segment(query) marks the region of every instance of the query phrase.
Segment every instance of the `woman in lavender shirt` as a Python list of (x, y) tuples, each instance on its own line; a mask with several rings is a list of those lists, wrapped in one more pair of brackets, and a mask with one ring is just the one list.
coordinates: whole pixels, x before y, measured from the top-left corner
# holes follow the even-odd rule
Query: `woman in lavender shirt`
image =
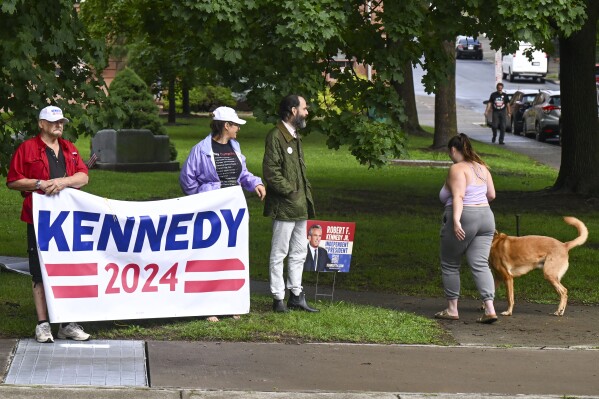
[(179, 181), (183, 192), (187, 195), (233, 186), (240, 185), (247, 191), (254, 191), (262, 201), (265, 196), (265, 188), (261, 179), (249, 172), (246, 166), (246, 158), (241, 154), (239, 142), (236, 140), (240, 127), (247, 122), (239, 118), (234, 110), (228, 107), (219, 107), (212, 112), (214, 116), (211, 125), (211, 133), (203, 140), (193, 147), (181, 170)]
[[(184, 193), (189, 195), (237, 185), (241, 185), (245, 190), (255, 192), (262, 201), (267, 193), (261, 179), (249, 172), (246, 166), (246, 159), (241, 153), (239, 144), (236, 140), (240, 127), (247, 122), (239, 118), (235, 111), (229, 107), (220, 107), (214, 110), (211, 125), (211, 133), (203, 140), (193, 147), (182, 168), (179, 179), (180, 185)], [(219, 321), (216, 316), (210, 316), (206, 320), (213, 322)], [(240, 316), (233, 316), (237, 320)]]

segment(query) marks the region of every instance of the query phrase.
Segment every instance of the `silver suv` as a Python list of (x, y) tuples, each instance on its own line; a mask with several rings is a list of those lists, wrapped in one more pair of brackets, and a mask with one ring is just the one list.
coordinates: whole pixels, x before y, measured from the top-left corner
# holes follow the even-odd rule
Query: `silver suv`
[(560, 91), (541, 90), (534, 99), (530, 108), (525, 111), (523, 115), (523, 120), (522, 131), (524, 135), (530, 135), (534, 134), (538, 141), (543, 142), (550, 138), (559, 138), (561, 110), (561, 106)]

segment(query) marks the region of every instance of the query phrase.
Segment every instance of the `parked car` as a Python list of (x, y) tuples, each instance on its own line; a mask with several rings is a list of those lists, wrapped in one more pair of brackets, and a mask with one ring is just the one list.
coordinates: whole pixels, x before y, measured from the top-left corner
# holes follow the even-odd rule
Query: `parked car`
[(561, 102), (560, 91), (541, 90), (536, 96), (532, 103), (531, 107), (524, 112), (523, 117), (523, 132), (525, 135), (534, 134), (538, 141), (543, 142), (549, 138), (559, 138), (561, 110)]
[(511, 132), (515, 135), (520, 135), (523, 129), (523, 114), (531, 105), (539, 91), (530, 89), (523, 89), (515, 92), (511, 98), (510, 102), (511, 118)]
[(456, 59), (465, 58), (465, 57), (470, 58), (481, 60), (483, 59), (483, 47), (481, 43), (476, 39), (472, 37), (459, 37), (456, 41)]
[(508, 78), (510, 82), (514, 82), (516, 77), (530, 77), (538, 80), (543, 83), (547, 74), (548, 66), (547, 54), (539, 50), (533, 51), (531, 60), (523, 53), (532, 47), (531, 43), (519, 42), (519, 48), (515, 53), (502, 55), (502, 69), (503, 79)]
[[(487, 127), (491, 127), (492, 125), (492, 111), (488, 112), (485, 111), (485, 119)], [(505, 95), (506, 94), (508, 102), (511, 102), (512, 97), (516, 91), (512, 89), (511, 89), (504, 90)], [(508, 120), (506, 123), (506, 132), (511, 132), (512, 126), (509, 122)], [(489, 101), (488, 99), (482, 102), (486, 105)]]

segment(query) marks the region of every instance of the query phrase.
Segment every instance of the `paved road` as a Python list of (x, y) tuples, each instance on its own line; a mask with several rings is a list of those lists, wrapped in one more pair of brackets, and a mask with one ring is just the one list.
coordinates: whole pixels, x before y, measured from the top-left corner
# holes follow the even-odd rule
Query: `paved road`
[[(136, 388), (95, 388), (0, 385), (0, 398), (85, 398), (126, 397), (130, 399), (144, 398), (204, 398), (249, 397), (253, 398), (298, 397), (341, 399), (358, 398), (390, 398), (442, 396), (446, 394), (461, 394), (463, 398), (476, 398), (488, 395), (531, 395), (535, 397), (549, 395), (586, 396), (597, 395), (599, 391), (599, 350), (575, 350), (528, 348), (452, 347), (384, 345), (227, 343), (223, 342), (186, 342), (152, 341), (147, 344), (152, 389)], [(5, 346), (6, 341), (0, 340), (0, 356), (6, 357)]]
[[(494, 65), (492, 61), (486, 60), (475, 60), (463, 59), (456, 62), (456, 101), (464, 107), (478, 113), (482, 113), (485, 107), (483, 101), (488, 99), (490, 94), (495, 90)], [(503, 81), (505, 90), (531, 89), (536, 90), (542, 89), (555, 90), (561, 89), (558, 83), (549, 80), (544, 83), (539, 83), (526, 79), (522, 79), (515, 82)], [(419, 67), (414, 68), (415, 95), (426, 95), (424, 87), (421, 83), (421, 78), (425, 72)]]

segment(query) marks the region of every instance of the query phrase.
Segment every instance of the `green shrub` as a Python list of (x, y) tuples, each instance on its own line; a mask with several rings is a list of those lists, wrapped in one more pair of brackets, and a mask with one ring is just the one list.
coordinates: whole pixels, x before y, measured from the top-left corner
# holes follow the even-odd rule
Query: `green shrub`
[(120, 128), (137, 129), (149, 129), (155, 134), (166, 135), (166, 131), (159, 118), (159, 110), (153, 99), (153, 97), (144, 81), (130, 68), (125, 68), (116, 75), (109, 89), (109, 98), (122, 100), (121, 106), (125, 112), (124, 117), (120, 119), (121, 124)]
[[(120, 129), (148, 129), (155, 135), (166, 135), (167, 133), (159, 117), (159, 107), (155, 104), (153, 96), (145, 82), (130, 68), (126, 68), (118, 72), (110, 86), (109, 93), (106, 103), (102, 110), (100, 118), (104, 128), (119, 130)], [(170, 152), (171, 160), (175, 160), (177, 156), (177, 152), (174, 144), (170, 142)]]
[[(189, 92), (190, 110), (193, 112), (209, 112), (220, 106), (236, 107), (236, 102), (229, 88), (218, 86), (205, 85), (192, 88)], [(176, 108), (176, 112), (182, 112), (182, 92), (179, 88), (175, 94)], [(169, 107), (168, 98), (164, 97), (164, 105), (165, 109)]]

